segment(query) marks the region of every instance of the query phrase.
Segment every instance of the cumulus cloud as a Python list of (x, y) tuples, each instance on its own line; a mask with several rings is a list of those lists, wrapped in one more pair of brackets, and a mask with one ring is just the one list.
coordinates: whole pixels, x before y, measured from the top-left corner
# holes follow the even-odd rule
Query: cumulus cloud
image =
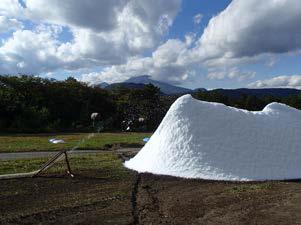
[(200, 13), (196, 14), (193, 18), (194, 25), (195, 23), (196, 25), (201, 23), (201, 22), (203, 18), (203, 14)]
[(23, 26), (21, 22), (15, 19), (10, 19), (4, 16), (0, 16), (0, 33), (3, 33), (15, 30), (22, 29)]
[(202, 36), (198, 41), (197, 46), (191, 54), (191, 59), (195, 59), (204, 61), (208, 61), (209, 66), (223, 65), (241, 63), (240, 59), (246, 60), (249, 58), (255, 57), (261, 54), (272, 53), (272, 54), (285, 53), (295, 51), (301, 48), (301, 28), (299, 24), (301, 19), (301, 3), (297, 0), (266, 0), (268, 1), (254, 0), (247, 1), (241, 0), (233, 0), (226, 9), (216, 16), (211, 19)]
[[(94, 58), (102, 63), (103, 62), (114, 64), (120, 60), (120, 58), (126, 59), (130, 56), (143, 53), (144, 50), (151, 49), (156, 46), (160, 39), (167, 31), (180, 8), (181, 0), (172, 0), (163, 2), (158, 0), (153, 1), (143, 0), (103, 0), (99, 1), (95, 0), (80, 1), (75, 4), (73, 0), (67, 0), (63, 1), (57, 0), (50, 1), (46, 0), (26, 0), (26, 15), (33, 20), (56, 24), (69, 27), (74, 36), (74, 40), (63, 47), (64, 51), (79, 51), (89, 58)], [(102, 59), (107, 56), (107, 60)]]
[(279, 76), (269, 79), (263, 80), (259, 80), (255, 82), (249, 84), (248, 86), (252, 88), (280, 88), (294, 88), (301, 89), (301, 75), (293, 75), (291, 76)]
[(195, 76), (195, 72), (194, 68), (186, 65), (182, 65), (177, 61), (179, 57), (183, 54), (189, 49), (191, 42), (189, 41), (182, 41), (178, 39), (170, 39), (161, 45), (153, 52), (151, 57), (137, 57), (131, 58), (128, 62), (124, 64), (107, 67), (101, 72), (96, 72), (85, 74), (83, 74), (81, 80), (92, 84), (102, 82), (106, 82), (111, 83), (116, 82), (120, 82), (132, 76), (138, 76), (136, 75), (146, 74), (151, 75), (152, 78), (157, 80), (164, 81), (175, 84), (179, 84), (184, 82), (188, 82), (191, 78)]
[(0, 15), (6, 16), (9, 17), (13, 17), (18, 18), (23, 17), (24, 9), (18, 0), (1, 0), (0, 3)]
[(97, 1), (93, 0), (77, 1), (76, 5), (73, 0), (63, 0), (65, 1), (57, 0), (25, 0), (26, 8), (26, 15), (33, 20), (43, 21), (43, 22), (61, 25), (66, 26), (71, 26), (85, 28), (89, 28), (93, 30), (101, 31), (106, 30), (110, 30), (117, 26), (118, 13), (121, 11), (128, 2), (123, 0), (107, 0)]
[(156, 66), (158, 67), (162, 67), (172, 65), (176, 65), (177, 63), (178, 58), (180, 58), (182, 54), (186, 54), (184, 53), (188, 50), (186, 45), (192, 43), (189, 41), (185, 43), (178, 39), (170, 39), (160, 46), (152, 53), (152, 57)]
[[(37, 29), (29, 31), (21, 30), (16, 31), (10, 38), (5, 41), (1, 47), (2, 51), (0, 55), (2, 61), (0, 65), (0, 69), (9, 73), (15, 73), (20, 71), (20, 68), (15, 65), (21, 65), (25, 72), (36, 73), (49, 71), (62, 68), (73, 69), (94, 65), (99, 66), (108, 66), (126, 63), (129, 58), (142, 54), (147, 50), (151, 50), (157, 46), (162, 36), (166, 34), (180, 8), (181, 0), (176, 0), (164, 1), (156, 0), (151, 2), (147, 0), (94, 0), (80, 1), (75, 3), (71, 0), (61, 1), (55, 0), (51, 1), (45, 0), (25, 0), (23, 4), (27, 7), (22, 7), (17, 0), (3, 0), (0, 4), (0, 15), (4, 15), (33, 21), (36, 24), (41, 24), (45, 27), (52, 27), (51, 30), (47, 29), (43, 31)], [(73, 39), (64, 43), (60, 42), (53, 29), (54, 26), (59, 27), (66, 27), (71, 32)], [(41, 51), (43, 55), (52, 56), (49, 66), (42, 63), (40, 67), (38, 65), (39, 60), (35, 62), (34, 59), (40, 59)], [(35, 35), (38, 41), (42, 34), (46, 36), (45, 43), (40, 43), (40, 47), (36, 46), (36, 42), (32, 47), (30, 41), (34, 40)], [(20, 48), (24, 48), (27, 51), (15, 51)], [(31, 70), (25, 65), (34, 65)], [(4, 2), (8, 3), (9, 7), (5, 7)]]
[[(298, 25), (301, 20), (301, 6), (299, 0), (269, 0), (265, 1), (255, 0), (246, 1), (242, 0), (233, 0), (226, 9), (212, 18), (201, 36), (198, 40), (188, 38), (189, 46), (182, 41), (171, 40), (158, 47), (149, 60), (152, 62), (152, 70), (146, 68), (140, 72), (143, 74), (147, 73), (164, 80), (164, 76), (174, 76), (173, 79), (177, 80), (175, 74), (177, 74), (180, 81), (184, 74), (195, 74), (193, 70), (194, 66), (202, 66), (209, 70), (207, 77), (210, 79), (234, 79), (240, 81), (247, 79), (254, 78), (256, 72), (242, 71), (237, 68), (241, 65), (261, 61), (271, 68), (277, 61), (277, 54), (295, 52), (301, 49), (301, 27)], [(203, 17), (199, 14), (194, 17), (196, 24)], [(122, 64), (121, 68), (130, 68)], [(163, 71), (172, 73), (163, 75)], [(116, 69), (114, 66), (114, 70), (107, 68), (112, 72)], [(157, 70), (161, 70), (160, 74)], [(189, 73), (186, 71), (193, 71)]]
[(1, 72), (7, 74), (12, 73), (13, 70), (16, 73), (26, 73), (31, 74), (33, 70), (38, 73), (55, 69), (59, 66), (63, 66), (61, 60), (57, 56), (57, 49), (59, 42), (55, 40), (55, 34), (56, 35), (54, 31), (37, 30), (33, 31), (25, 30), (19, 30), (14, 32), (12, 37), (3, 44), (0, 48), (0, 64)]
[[(22, 6), (18, 0), (0, 0), (0, 16), (10, 21), (31, 20), (36, 27), (32, 30), (23, 30), (22, 27), (14, 26), (16, 30), (11, 37), (4, 41), (0, 49), (0, 68), (2, 72), (9, 73), (21, 72), (26, 73), (42, 73), (52, 72), (58, 69), (74, 70), (92, 66), (103, 67), (102, 71), (83, 75), (82, 80), (96, 83), (100, 81), (116, 82), (124, 80), (133, 75), (149, 74), (155, 79), (177, 83), (183, 83), (196, 77), (196, 70), (201, 67), (209, 70), (207, 78), (212, 79), (231, 79), (239, 81), (255, 77), (255, 73), (239, 69), (241, 64), (256, 62), (263, 59), (267, 66), (272, 66), (278, 61), (277, 54), (281, 53), (301, 52), (301, 27), (299, 23), (301, 19), (301, 3), (297, 0), (268, 0), (264, 1), (256, 0), (233, 0), (226, 9), (211, 19), (203, 34), (199, 37), (195, 34), (187, 34), (184, 40), (176, 39), (167, 40), (162, 44), (162, 37), (167, 34), (180, 8), (181, 0), (160, 1), (138, 0), (95, 0), (79, 1), (75, 4), (73, 0), (60, 1), (56, 0), (24, 0)], [(72, 37), (70, 41), (61, 42), (59, 37), (64, 28), (71, 32)], [(198, 14), (193, 18), (196, 26), (200, 24), (202, 19), (202, 14)]]

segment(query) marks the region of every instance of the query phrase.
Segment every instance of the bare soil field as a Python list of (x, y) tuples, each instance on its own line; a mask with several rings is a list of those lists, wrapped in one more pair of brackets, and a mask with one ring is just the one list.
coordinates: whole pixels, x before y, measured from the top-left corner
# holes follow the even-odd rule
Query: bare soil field
[(149, 174), (142, 174), (137, 196), (137, 203), (139, 224), (227, 224), (231, 225), (240, 224), (301, 224), (301, 182), (268, 182), (244, 183), (222, 182), (198, 180), (189, 180), (171, 177), (161, 176), (157, 176)]
[(74, 171), (75, 177), (71, 178), (57, 172), (36, 178), (0, 180), (0, 224), (224, 224), (234, 225), (239, 224), (301, 224), (301, 182), (297, 181), (281, 182), (259, 182), (243, 183), (210, 181), (191, 179), (186, 179), (148, 174), (139, 174), (115, 165), (97, 169), (93, 168)]

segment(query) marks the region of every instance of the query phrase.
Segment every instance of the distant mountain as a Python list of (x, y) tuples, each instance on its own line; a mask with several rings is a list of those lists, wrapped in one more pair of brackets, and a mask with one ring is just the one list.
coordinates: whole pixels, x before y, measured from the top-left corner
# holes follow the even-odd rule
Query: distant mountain
[(124, 83), (128, 83), (143, 84), (148, 84), (150, 83), (159, 88), (160, 88), (161, 92), (168, 95), (173, 94), (179, 94), (192, 93), (193, 91), (193, 90), (185, 88), (172, 85), (171, 85), (167, 83), (150, 79), (150, 76), (148, 75), (144, 75), (140, 76), (132, 77), (125, 81)]
[[(130, 89), (135, 88), (133, 89), (143, 88), (145, 85), (150, 83), (159, 88), (160, 88), (161, 93), (168, 95), (178, 95), (190, 93), (194, 93), (200, 91), (207, 91), (205, 88), (198, 88), (193, 90), (186, 88), (175, 86), (164, 82), (158, 81), (151, 79), (149, 75), (138, 76), (132, 77), (125, 81), (120, 83), (109, 84), (105, 82), (101, 83), (96, 86), (109, 90), (119, 89), (121, 88)], [(256, 89), (241, 88), (237, 89), (214, 89), (207, 92), (217, 91), (223, 95), (230, 97), (238, 98), (243, 95), (249, 95), (257, 97), (269, 96), (280, 97), (285, 97), (300, 94), (301, 90), (288, 88), (270, 88)]]
[(204, 92), (208, 90), (204, 88), (203, 88), (197, 88), (192, 91), (194, 92), (201, 92), (199, 91)]
[(217, 91), (222, 94), (229, 97), (239, 97), (242, 95), (249, 95), (257, 97), (269, 96), (280, 97), (285, 97), (300, 94), (301, 92), (301, 90), (296, 89), (284, 88), (272, 88), (254, 89), (241, 88), (239, 89), (216, 89), (213, 91)]
[(107, 90), (114, 90), (123, 88), (124, 89), (140, 89), (144, 87), (145, 85), (146, 84), (141, 84), (131, 83), (124, 82), (120, 83), (116, 83), (110, 84), (104, 88)]
[(109, 84), (105, 82), (101, 82), (103, 83), (100, 83), (94, 86), (97, 86), (95, 87), (105, 88), (111, 84)]

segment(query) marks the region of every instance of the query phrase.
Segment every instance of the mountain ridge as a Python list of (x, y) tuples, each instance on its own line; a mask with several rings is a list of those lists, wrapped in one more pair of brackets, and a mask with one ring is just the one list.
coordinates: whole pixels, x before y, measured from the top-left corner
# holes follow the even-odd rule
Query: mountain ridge
[(140, 75), (142, 76), (138, 76), (132, 77), (123, 82), (128, 83), (144, 84), (148, 84), (150, 83), (160, 88), (161, 92), (162, 92), (165, 94), (180, 94), (189, 93), (193, 90), (186, 88), (180, 87), (166, 83), (164, 82), (151, 79), (149, 78), (152, 76), (146, 75)]
[(168, 95), (177, 94), (184, 94), (191, 93), (194, 91), (193, 90), (186, 88), (180, 87), (166, 83), (164, 82), (151, 79), (149, 75), (143, 75), (139, 76), (131, 77), (123, 82), (115, 83), (104, 85), (108, 83), (103, 82), (96, 85), (95, 86), (109, 90), (115, 89), (118, 88), (143, 88), (144, 85), (148, 84), (152, 84), (157, 87), (161, 89), (159, 90), (164, 94)]
[(200, 91), (206, 91), (210, 92), (212, 91), (216, 91), (226, 96), (231, 97), (239, 97), (243, 95), (249, 95), (257, 97), (267, 96), (269, 95), (279, 97), (283, 97), (295, 95), (300, 94), (301, 90), (292, 88), (263, 88), (257, 89), (247, 88), (227, 89), (219, 88), (211, 90), (207, 90), (204, 88), (200, 88), (192, 89), (180, 87), (163, 82), (151, 79), (151, 76), (147, 75), (143, 75), (139, 76), (135, 76), (128, 79), (123, 82), (109, 84), (105, 82), (100, 83), (95, 86), (109, 90), (112, 90), (118, 88), (124, 88), (128, 89), (135, 88), (143, 88), (145, 85), (150, 83), (159, 88), (160, 88), (161, 93), (168, 95), (187, 94), (191, 94)]

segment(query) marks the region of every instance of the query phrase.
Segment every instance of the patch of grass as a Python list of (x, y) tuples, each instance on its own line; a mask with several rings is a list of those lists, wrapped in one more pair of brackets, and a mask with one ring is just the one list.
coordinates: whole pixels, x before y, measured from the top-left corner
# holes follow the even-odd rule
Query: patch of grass
[[(100, 171), (101, 178), (111, 178), (118, 179), (123, 176), (124, 176), (129, 172), (123, 166), (120, 160), (116, 154), (108, 152), (109, 153), (99, 153), (83, 154), (69, 155), (70, 162), (71, 168), (73, 173), (78, 174), (88, 174), (92, 171), (97, 174), (97, 171)], [(21, 159), (15, 160), (1, 161), (0, 168), (0, 174), (4, 174), (21, 173), (34, 171), (40, 168), (49, 158), (36, 158), (34, 159)], [(45, 173), (50, 174), (58, 174), (64, 172), (66, 168), (64, 157), (62, 157), (60, 161), (57, 162)]]
[(1, 161), (0, 168), (0, 174), (5, 174), (22, 173), (34, 171), (38, 169), (39, 169), (40, 166), (48, 160), (45, 158), (37, 158), (35, 159), (21, 159), (15, 160)]
[[(56, 151), (70, 149), (79, 144), (79, 149), (107, 149), (115, 145), (126, 146), (141, 146), (144, 144), (142, 140), (145, 137), (149, 137), (152, 135), (149, 133), (97, 133), (92, 138), (88, 138), (89, 134), (85, 133), (67, 134), (47, 134), (15, 135), (0, 135), (0, 152), (15, 152), (38, 151)], [(51, 138), (63, 139), (67, 143), (54, 144), (49, 142), (50, 137)], [(84, 141), (80, 143), (81, 140), (85, 140)]]
[(237, 185), (229, 189), (230, 192), (233, 193), (237, 193), (250, 192), (254, 192), (266, 190), (270, 190), (273, 186), (272, 183), (268, 182), (263, 182), (265, 183), (251, 184), (245, 184)]

